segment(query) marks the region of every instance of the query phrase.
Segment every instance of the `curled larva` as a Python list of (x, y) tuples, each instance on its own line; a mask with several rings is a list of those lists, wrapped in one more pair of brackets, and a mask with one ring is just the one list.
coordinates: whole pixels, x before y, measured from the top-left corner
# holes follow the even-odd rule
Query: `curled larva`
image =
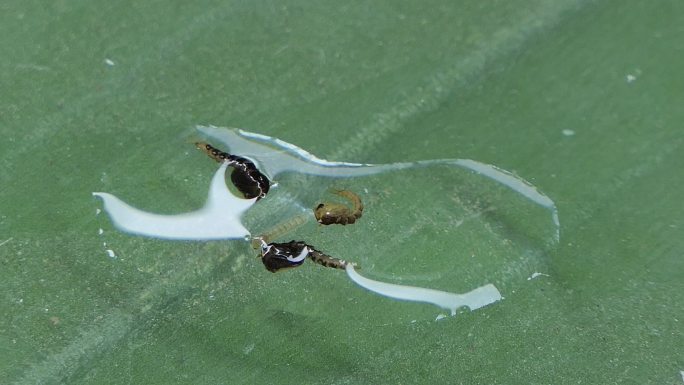
[(329, 202), (321, 203), (314, 208), (314, 214), (316, 219), (319, 223), (324, 225), (337, 224), (345, 225), (352, 224), (362, 216), (363, 212), (364, 206), (359, 196), (353, 192), (348, 190), (337, 190), (332, 192), (350, 201), (352, 205), (351, 208), (339, 203), (333, 203)]

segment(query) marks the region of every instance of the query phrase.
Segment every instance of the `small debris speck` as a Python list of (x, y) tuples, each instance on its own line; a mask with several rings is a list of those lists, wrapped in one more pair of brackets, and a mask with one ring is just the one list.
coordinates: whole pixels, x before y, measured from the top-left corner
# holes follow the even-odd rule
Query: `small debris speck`
[(444, 314), (440, 314), (436, 317), (435, 321), (438, 321), (447, 317), (448, 316)]
[(104, 232), (105, 231), (101, 228), (99, 228), (98, 233), (100, 235), (102, 235)]
[(563, 135), (566, 136), (573, 136), (575, 135), (575, 131), (570, 129), (563, 129), (562, 132)]
[(113, 250), (109, 249), (106, 250), (106, 251), (109, 257), (113, 259), (116, 259), (117, 257)]
[(536, 272), (534, 272), (531, 276), (527, 278), (528, 281), (536, 278), (540, 276), (548, 276), (546, 277), (550, 276), (547, 274)]
[(625, 77), (626, 81), (628, 84), (632, 83), (637, 80), (637, 79), (642, 73), (642, 71), (638, 68), (634, 70), (633, 73), (628, 73)]
[(13, 241), (13, 237), (8, 238), (7, 240), (0, 242), (0, 246), (2, 246), (11, 241), (12, 239)]
[(106, 57), (105, 62), (106, 65), (111, 67), (115, 65), (115, 62), (108, 58), (107, 59)]

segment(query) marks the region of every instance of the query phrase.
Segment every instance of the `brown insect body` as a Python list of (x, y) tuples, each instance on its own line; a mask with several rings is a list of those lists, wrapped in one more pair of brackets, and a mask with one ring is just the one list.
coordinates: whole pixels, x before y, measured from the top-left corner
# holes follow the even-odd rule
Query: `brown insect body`
[(247, 199), (257, 198), (257, 200), (265, 197), (270, 188), (270, 182), (266, 176), (259, 171), (253, 162), (245, 158), (229, 154), (218, 149), (205, 142), (196, 142), (196, 147), (218, 162), (227, 162), (233, 169), (231, 176), (231, 180), (234, 185), (243, 195)]
[(353, 192), (348, 190), (337, 190), (332, 192), (348, 200), (352, 203), (352, 208), (350, 208), (345, 205), (338, 203), (334, 203), (328, 202), (319, 204), (314, 210), (314, 214), (318, 222), (323, 225), (338, 224), (345, 225), (352, 224), (362, 216), (363, 212), (364, 206), (359, 196)]
[(349, 263), (347, 261), (330, 256), (321, 252), (310, 246), (309, 258), (316, 263), (328, 267), (335, 268), (344, 270)]

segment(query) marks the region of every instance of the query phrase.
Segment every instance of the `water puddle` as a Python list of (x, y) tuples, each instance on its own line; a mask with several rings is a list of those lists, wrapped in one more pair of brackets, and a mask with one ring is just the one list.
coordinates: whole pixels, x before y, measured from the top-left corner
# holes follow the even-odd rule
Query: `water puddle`
[[(558, 242), (560, 227), (557, 210), (553, 201), (525, 180), (497, 167), (466, 159), (444, 159), (386, 164), (364, 164), (327, 161), (280, 139), (236, 129), (199, 126), (198, 130), (207, 142), (223, 150), (250, 160), (271, 182), (271, 189), (263, 200), (238, 198), (234, 186), (226, 187), (226, 163), (220, 166), (212, 179), (206, 204), (198, 211), (175, 215), (160, 215), (139, 210), (108, 193), (93, 193), (103, 200), (105, 209), (116, 227), (126, 232), (152, 237), (181, 240), (247, 239), (263, 235), (259, 242), (299, 239), (335, 257), (358, 263), (363, 276), (350, 264), (343, 267), (351, 280), (362, 288), (395, 299), (430, 303), (455, 313), (458, 308), (465, 307), (474, 310), (500, 300), (502, 295), (492, 282), (508, 282), (512, 277), (529, 277), (529, 270), (540, 266), (535, 260), (546, 246)], [(344, 220), (345, 224), (319, 225), (312, 209), (324, 204), (334, 208), (349, 206), (355, 216)], [(285, 259), (301, 264), (302, 251)], [(347, 202), (353, 194), (363, 202), (362, 216), (357, 202)], [(339, 194), (351, 190), (352, 195)]]
[(136, 234), (164, 239), (191, 240), (235, 239), (247, 237), (250, 233), (241, 222), (241, 215), (255, 203), (256, 199), (241, 199), (229, 192), (225, 185), (224, 176), (227, 167), (224, 163), (219, 168), (212, 179), (207, 200), (204, 206), (197, 211), (175, 215), (163, 215), (146, 212), (129, 205), (113, 195), (102, 192), (94, 192), (93, 195), (101, 198), (104, 203), (104, 208), (117, 228), (123, 231)]

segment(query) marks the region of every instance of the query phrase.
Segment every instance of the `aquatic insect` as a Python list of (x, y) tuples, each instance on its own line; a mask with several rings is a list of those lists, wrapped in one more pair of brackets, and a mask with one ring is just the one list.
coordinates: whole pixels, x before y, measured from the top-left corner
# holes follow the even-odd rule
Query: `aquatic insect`
[(261, 247), (261, 255), (262, 261), (267, 270), (274, 273), (283, 269), (296, 267), (302, 264), (307, 257), (313, 261), (326, 267), (345, 269), (350, 264), (356, 266), (355, 264), (327, 255), (302, 241), (292, 241), (284, 243), (267, 243), (262, 240)]
[(316, 219), (319, 223), (324, 225), (337, 224), (345, 225), (352, 224), (362, 216), (364, 206), (359, 196), (353, 192), (348, 190), (334, 190), (333, 193), (349, 200), (353, 204), (351, 209), (343, 204), (327, 202), (319, 204), (314, 210), (314, 214)]
[(233, 168), (231, 175), (231, 180), (234, 185), (243, 195), (247, 199), (257, 198), (257, 200), (265, 197), (268, 192), (270, 187), (270, 183), (267, 177), (259, 171), (253, 162), (245, 158), (230, 154), (222, 151), (205, 142), (195, 142), (197, 148), (204, 152), (219, 163), (226, 162)]
[(262, 242), (268, 243), (275, 239), (279, 238), (310, 221), (310, 215), (302, 213), (272, 227), (257, 237), (253, 237), (251, 240), (252, 247), (255, 249), (260, 249)]
[[(257, 168), (249, 160), (221, 152), (203, 142), (197, 146), (214, 159), (222, 163), (212, 179), (209, 197), (204, 207), (192, 212), (174, 215), (156, 214), (136, 209), (112, 194), (93, 192), (104, 202), (104, 209), (110, 216), (113, 223), (122, 231), (152, 237), (179, 240), (244, 239), (251, 234), (242, 223), (242, 214), (255, 204), (255, 200), (241, 200), (226, 189), (225, 172), (229, 164), (251, 185), (257, 184), (250, 196), (263, 197), (268, 191), (269, 185), (259, 186), (259, 176), (250, 175), (249, 170)], [(265, 172), (273, 177), (288, 170), (303, 174), (342, 177), (365, 176), (406, 169), (436, 165), (458, 167), (473, 171), (510, 189), (536, 204), (551, 211), (555, 232), (555, 240), (558, 241), (560, 223), (555, 203), (527, 182), (505, 171), (489, 165), (466, 159), (447, 159), (378, 165), (332, 162), (318, 158), (293, 144), (269, 136), (233, 129), (222, 129), (214, 127), (197, 127), (202, 133), (223, 143), (228, 147), (247, 156), (254, 157)], [(450, 310), (453, 316), (462, 305), (474, 310), (501, 300), (502, 296), (493, 284), (488, 284), (463, 294), (458, 294), (418, 287), (399, 285), (368, 279), (358, 274), (353, 263), (330, 257), (303, 242), (270, 243), (265, 236), (255, 238), (257, 248), (262, 247), (261, 256), (265, 266), (271, 271), (300, 265), (307, 257), (322, 265), (338, 268), (345, 267), (346, 273), (353, 282), (368, 290), (381, 295), (401, 300), (425, 302)], [(287, 232), (288, 226), (273, 228), (273, 238)], [(237, 182), (238, 188), (247, 189)], [(305, 216), (311, 221), (310, 212)], [(267, 184), (269, 179), (262, 175)], [(240, 176), (234, 178), (240, 181)]]

